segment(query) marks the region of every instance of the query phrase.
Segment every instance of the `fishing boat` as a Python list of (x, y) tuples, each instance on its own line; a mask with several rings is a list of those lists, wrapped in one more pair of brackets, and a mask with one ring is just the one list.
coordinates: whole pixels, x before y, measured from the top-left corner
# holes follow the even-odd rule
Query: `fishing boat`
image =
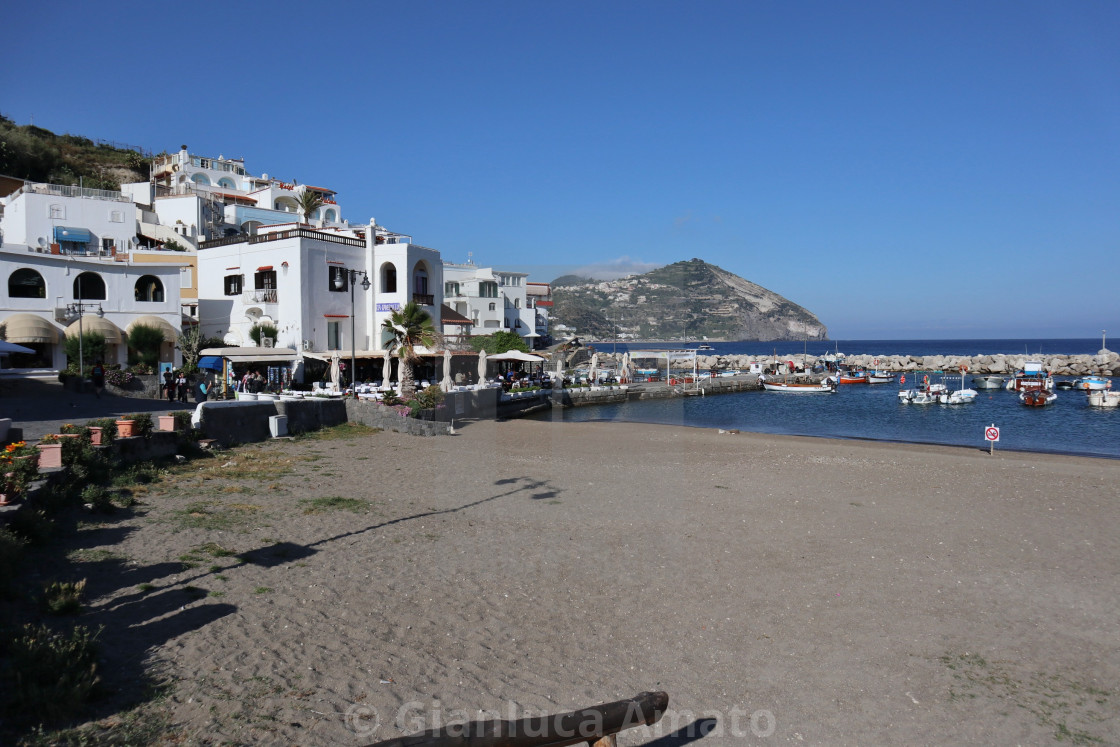
[(836, 391), (836, 381), (831, 377), (826, 377), (819, 382), (807, 381), (796, 381), (771, 379), (765, 376), (760, 376), (759, 380), (766, 391), (770, 391), (790, 393), (832, 393)]
[(1043, 363), (1039, 361), (1026, 361), (1021, 369), (1016, 372), (1013, 377), (1009, 378), (1004, 386), (1007, 390), (1020, 392), (1040, 389), (1046, 391), (1052, 392), (1054, 388), (1054, 379), (1043, 369)]
[(1057, 394), (1045, 389), (1038, 388), (1021, 391), (1019, 397), (1021, 402), (1025, 405), (1033, 407), (1040, 407), (1052, 404), (1057, 398)]
[(977, 389), (998, 389), (1003, 388), (1005, 381), (1004, 376), (993, 374), (972, 376), (971, 384)]
[(1075, 389), (1086, 391), (1099, 391), (1111, 389), (1112, 382), (1109, 378), (1097, 375), (1091, 375), (1075, 379), (1073, 382)]
[(889, 372), (879, 370), (875, 370), (867, 373), (867, 379), (869, 384), (873, 384), (890, 383), (894, 381), (894, 374)]
[(865, 370), (859, 369), (843, 370), (838, 372), (837, 376), (839, 384), (864, 384), (869, 383), (869, 378)]
[(1106, 390), (1092, 390), (1087, 393), (1087, 398), (1089, 406), (1107, 408), (1114, 408), (1120, 405), (1120, 392), (1114, 392)]
[(967, 373), (967, 366), (961, 365), (959, 369), (960, 373), (960, 389), (954, 390), (948, 390), (938, 395), (938, 401), (942, 404), (966, 404), (974, 402), (978, 395), (977, 391), (965, 386), (965, 377)]
[(929, 375), (923, 375), (918, 387), (898, 391), (898, 398), (901, 404), (935, 404), (940, 402), (940, 397), (949, 391), (947, 386), (942, 383), (931, 383)]

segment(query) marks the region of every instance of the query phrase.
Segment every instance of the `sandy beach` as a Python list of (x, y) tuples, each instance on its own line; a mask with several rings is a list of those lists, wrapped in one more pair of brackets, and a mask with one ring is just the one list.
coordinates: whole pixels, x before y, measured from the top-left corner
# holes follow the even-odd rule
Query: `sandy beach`
[(657, 728), (624, 733), (621, 744), (651, 744), (700, 717), (711, 731), (701, 744), (1032, 744), (1118, 741), (1120, 541), (1117, 461), (921, 446), (769, 436), (628, 423), (470, 422), (452, 437), (421, 439), (389, 433), (253, 445), (186, 466), (148, 490), (138, 511), (82, 526), (69, 572), (90, 580), (85, 625), (104, 625), (105, 681), (121, 691), (100, 716), (135, 693), (144, 671), (172, 687), (141, 712), (166, 721), (165, 740), (188, 744), (367, 744), (457, 719), (563, 711), (653, 690), (668, 691), (671, 711)]

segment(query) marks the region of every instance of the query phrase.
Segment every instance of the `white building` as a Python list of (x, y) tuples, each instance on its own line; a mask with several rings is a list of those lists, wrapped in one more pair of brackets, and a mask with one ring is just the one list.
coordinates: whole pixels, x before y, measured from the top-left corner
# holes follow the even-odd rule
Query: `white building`
[[(278, 328), (274, 346), (296, 349), (302, 358), (328, 359), (336, 353), (345, 360), (353, 350), (359, 359), (380, 358), (392, 335), (381, 328), (392, 312), (413, 299), (435, 320), (438, 329), (442, 299), (442, 265), (438, 251), (411, 243), (410, 237), (390, 232), (372, 223), (359, 230), (315, 230), (296, 224), (260, 226), (256, 235), (232, 237), (203, 243), (198, 254), (199, 268), (200, 322), (203, 335), (222, 337), (228, 345), (253, 346), (249, 331), (256, 323), (269, 323)], [(366, 291), (361, 284), (367, 276), (371, 286)]]
[(527, 281), (528, 273), (501, 271), (468, 263), (460, 264), (444, 262), (444, 293), (448, 305), (457, 312), (471, 319), (474, 325), (473, 334), (492, 334), (499, 330), (513, 332), (524, 338), (531, 349), (538, 346), (536, 342), (547, 335), (547, 314), (544, 318), (544, 334), (539, 331), (540, 324), (535, 306), (539, 291), (530, 291), (534, 286)]

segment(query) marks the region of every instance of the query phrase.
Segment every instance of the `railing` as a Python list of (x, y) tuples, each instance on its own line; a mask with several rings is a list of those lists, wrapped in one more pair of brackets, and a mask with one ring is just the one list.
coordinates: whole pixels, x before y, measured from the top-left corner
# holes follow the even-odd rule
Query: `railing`
[(43, 183), (32, 183), (23, 185), (20, 191), (27, 193), (55, 195), (65, 197), (80, 197), (121, 202), (130, 202), (131, 198), (124, 195), (119, 191), (105, 190), (74, 186)]
[(199, 249), (207, 249), (241, 243), (257, 244), (293, 238), (305, 238), (320, 241), (364, 248), (367, 241), (363, 238), (341, 236), (303, 228), (253, 235), (244, 234), (207, 241), (200, 243)]
[(532, 716), (514, 721), (478, 721), (448, 725), (444, 730), (432, 730), (419, 734), (376, 743), (369, 747), (560, 747), (577, 744), (615, 744), (613, 736), (625, 729), (651, 725), (660, 720), (667, 710), (669, 697), (665, 692), (644, 692), (630, 699), (603, 704), (580, 710), (547, 716)]
[(242, 298), (244, 303), (278, 303), (278, 294), (277, 289), (256, 289), (244, 291)]
[(430, 306), (434, 305), (434, 295), (426, 294), (412, 293), (412, 299), (416, 304)]

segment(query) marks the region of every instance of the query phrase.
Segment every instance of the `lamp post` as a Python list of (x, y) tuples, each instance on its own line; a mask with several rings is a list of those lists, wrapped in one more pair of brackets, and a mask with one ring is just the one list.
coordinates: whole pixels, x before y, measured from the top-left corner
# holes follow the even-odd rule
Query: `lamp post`
[(355, 390), (356, 364), (356, 346), (355, 297), (354, 288), (357, 276), (363, 277), (361, 284), (364, 291), (368, 291), (371, 286), (367, 271), (345, 268), (339, 268), (343, 271), (337, 275), (334, 281), (335, 287), (341, 289), (348, 281), (350, 290), (351, 304), (351, 390)]
[[(79, 326), (79, 375), (84, 381), (84, 361), (83, 340), (84, 334), (82, 318), (87, 308), (91, 310), (95, 304), (79, 301), (67, 305), (67, 313), (72, 315), (77, 313)], [(104, 317), (104, 312), (102, 307), (99, 302), (96, 306), (96, 312), (98, 317)]]

